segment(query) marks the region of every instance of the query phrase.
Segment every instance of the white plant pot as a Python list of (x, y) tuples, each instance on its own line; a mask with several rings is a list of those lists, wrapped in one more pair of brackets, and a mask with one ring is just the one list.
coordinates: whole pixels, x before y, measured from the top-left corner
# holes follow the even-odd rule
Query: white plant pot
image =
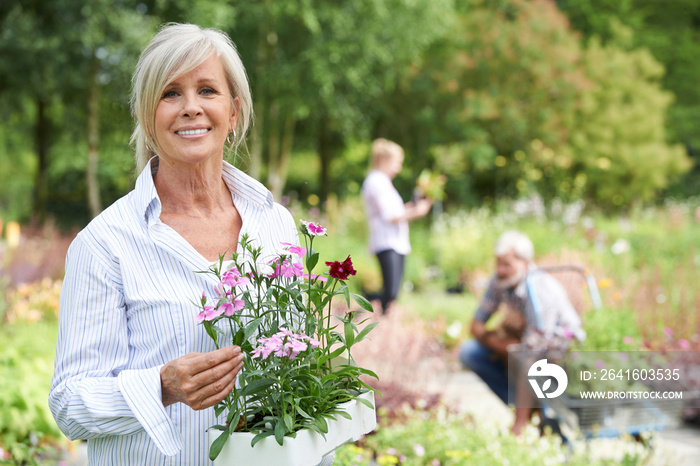
[[(325, 437), (308, 429), (299, 430), (295, 438), (285, 437), (282, 446), (277, 443), (274, 436), (266, 437), (251, 448), (251, 441), (255, 435), (251, 433), (243, 432), (233, 433), (214, 462), (215, 466), (247, 466), (252, 465), (265, 466), (269, 465), (280, 466), (314, 466), (321, 462), (323, 457), (336, 449), (343, 444), (356, 441), (364, 434), (370, 432), (376, 428), (376, 416), (374, 405), (374, 393), (370, 391), (359, 396), (370, 401), (373, 407), (369, 408), (356, 400), (340, 404), (339, 407), (349, 414), (352, 419), (336, 416), (336, 420), (328, 419), (328, 432)], [(210, 445), (222, 432), (211, 430), (209, 434), (209, 441)]]

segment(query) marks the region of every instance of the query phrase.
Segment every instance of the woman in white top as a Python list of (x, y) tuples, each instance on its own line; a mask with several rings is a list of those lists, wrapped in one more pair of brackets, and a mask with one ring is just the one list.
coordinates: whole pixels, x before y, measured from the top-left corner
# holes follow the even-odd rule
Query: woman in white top
[(136, 148), (136, 161), (140, 174), (134, 190), (101, 213), (76, 237), (68, 253), (59, 314), (59, 332), (49, 405), (60, 429), (71, 439), (87, 439), (90, 465), (211, 465), (206, 428), (225, 422), (211, 408), (230, 394), (243, 363), (241, 348), (230, 346), (217, 350), (202, 326), (194, 321), (199, 310), (193, 303), (203, 292), (214, 297), (217, 281), (209, 274), (197, 274), (219, 258), (237, 251), (240, 235), (247, 234), (270, 256), (282, 241), (298, 244), (295, 222), (287, 210), (273, 202), (271, 193), (260, 183), (223, 161), (225, 149), (234, 151), (244, 138), (252, 118), (252, 102), (245, 71), (231, 40), (220, 31), (178, 24), (163, 27), (141, 54), (133, 79), (132, 109), (137, 122), (132, 138)]
[(381, 138), (373, 141), (371, 157), (371, 170), (362, 186), (362, 194), (369, 223), (369, 250), (378, 257), (382, 273), (383, 287), (381, 298), (382, 312), (386, 313), (390, 305), (397, 297), (403, 273), (405, 257), (410, 251), (408, 222), (424, 216), (430, 211), (431, 203), (428, 199), (421, 199), (414, 202), (404, 203), (400, 195), (393, 185), (392, 180), (401, 172), (404, 158), (404, 152), (400, 145), (385, 139)]

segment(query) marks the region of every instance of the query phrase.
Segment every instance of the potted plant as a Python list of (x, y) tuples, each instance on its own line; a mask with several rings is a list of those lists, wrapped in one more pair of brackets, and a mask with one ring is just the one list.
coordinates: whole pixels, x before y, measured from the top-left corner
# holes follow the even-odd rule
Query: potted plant
[[(262, 251), (246, 236), (242, 236), (240, 252), (232, 255), (229, 264), (221, 256), (217, 266), (205, 272), (215, 274), (219, 282), (215, 296), (202, 295), (197, 318), (218, 348), (223, 344), (238, 345), (247, 356), (233, 392), (214, 409), (219, 418), (225, 413), (226, 423), (210, 427), (210, 458), (225, 464), (304, 464), (317, 464), (322, 457), (342, 444), (374, 429), (376, 425), (373, 391), (359, 376), (366, 375), (377, 378), (373, 371), (355, 365), (350, 349), (364, 339), (377, 323), (367, 323), (364, 311), (348, 311), (344, 316), (331, 313), (333, 297), (343, 296), (349, 305), (352, 297), (365, 311), (372, 312), (372, 306), (365, 298), (350, 292), (345, 280), (356, 273), (349, 255), (344, 261), (325, 262), (329, 269), (317, 275), (313, 273), (319, 262), (319, 253), (313, 249), (314, 239), (326, 235), (326, 228), (310, 222), (302, 222), (299, 229), (304, 247), (283, 242), (275, 257), (262, 257)], [(230, 450), (231, 458), (223, 459)]]

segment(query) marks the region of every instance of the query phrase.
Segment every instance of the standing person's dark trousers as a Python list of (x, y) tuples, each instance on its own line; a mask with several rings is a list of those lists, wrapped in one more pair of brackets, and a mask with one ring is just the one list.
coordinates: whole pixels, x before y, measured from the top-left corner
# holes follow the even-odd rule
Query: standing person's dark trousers
[(386, 314), (388, 308), (391, 303), (396, 300), (400, 287), (404, 271), (405, 255), (400, 254), (393, 250), (389, 249), (377, 253), (377, 257), (379, 261), (383, 280), (383, 289), (381, 297), (382, 313)]

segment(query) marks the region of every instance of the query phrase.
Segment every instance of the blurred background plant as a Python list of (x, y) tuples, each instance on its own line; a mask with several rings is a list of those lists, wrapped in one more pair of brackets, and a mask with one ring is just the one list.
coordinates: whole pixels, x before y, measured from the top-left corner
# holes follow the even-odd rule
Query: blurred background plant
[(407, 421), (393, 424), (390, 419), (382, 418), (379, 423), (380, 427), (376, 433), (367, 437), (357, 445), (347, 446), (337, 451), (335, 464), (342, 466), (373, 464), (368, 460), (373, 457), (376, 464), (432, 465), (508, 464), (531, 465), (553, 465), (557, 464), (578, 465), (642, 464), (650, 457), (650, 451), (645, 449), (642, 443), (629, 438), (616, 439), (607, 442), (603, 448), (588, 449), (563, 445), (560, 437), (551, 435), (541, 436), (538, 427), (529, 426), (522, 438), (517, 439), (505, 430), (480, 428), (468, 417), (452, 412), (444, 404), (430, 411), (405, 407)]

